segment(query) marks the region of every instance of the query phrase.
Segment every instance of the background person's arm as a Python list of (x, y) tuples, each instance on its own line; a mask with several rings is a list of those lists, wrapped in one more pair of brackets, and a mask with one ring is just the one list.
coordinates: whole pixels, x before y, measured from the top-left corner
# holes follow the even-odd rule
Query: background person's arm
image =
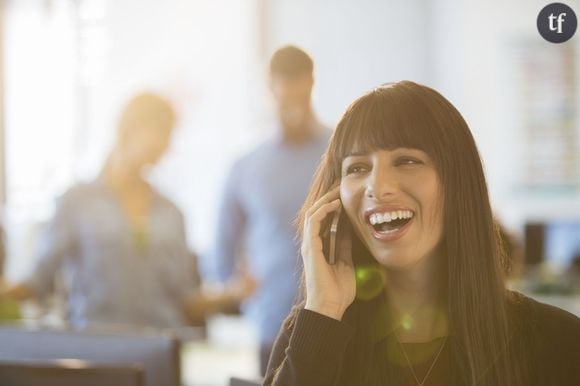
[(30, 300), (36, 297), (34, 290), (29, 287), (26, 283), (16, 283), (12, 284), (2, 280), (0, 283), (0, 299), (7, 299), (16, 301), (20, 302), (23, 301)]
[(236, 312), (239, 308), (240, 303), (254, 292), (257, 284), (250, 275), (244, 274), (232, 276), (225, 285), (213, 292), (204, 292), (197, 274), (198, 263), (196, 255), (190, 252), (187, 243), (184, 218), (181, 212), (176, 208), (176, 222), (173, 226), (177, 229), (178, 238), (174, 247), (176, 252), (175, 256), (176, 261), (172, 262), (172, 276), (173, 290), (178, 297), (182, 299), (184, 312), (188, 322), (194, 325), (201, 325), (207, 316), (222, 312), (229, 313)]
[(219, 205), (216, 226), (214, 234), (214, 244), (208, 260), (206, 260), (206, 271), (207, 279), (225, 282), (238, 272), (235, 271), (239, 268), (240, 250), (245, 233), (246, 219), (246, 214), (243, 207), (240, 196), (240, 176), (241, 172), (239, 163), (232, 167), (226, 181), (222, 199)]
[(0, 298), (11, 299), (17, 301), (36, 300), (54, 292), (55, 277), (67, 257), (74, 253), (75, 240), (73, 218), (75, 209), (79, 209), (76, 204), (76, 196), (80, 193), (77, 188), (72, 188), (57, 201), (56, 210), (54, 216), (42, 231), (38, 245), (38, 259), (32, 273), (26, 280), (16, 283), (9, 283), (5, 281), (0, 282)]
[(244, 275), (231, 280), (224, 288), (224, 289), (214, 293), (206, 293), (198, 291), (190, 296), (185, 306), (186, 313), (191, 323), (198, 324), (206, 317), (217, 313), (230, 312), (236, 311), (242, 301), (252, 295), (257, 285), (254, 279), (248, 275)]
[(13, 290), (15, 295), (27, 295), (41, 299), (53, 293), (55, 289), (55, 277), (63, 265), (66, 259), (76, 254), (77, 245), (75, 223), (75, 212), (82, 210), (81, 200), (83, 192), (82, 187), (73, 187), (58, 199), (54, 216), (44, 228), (41, 233), (38, 244), (37, 260), (32, 273), (26, 280), (15, 286)]

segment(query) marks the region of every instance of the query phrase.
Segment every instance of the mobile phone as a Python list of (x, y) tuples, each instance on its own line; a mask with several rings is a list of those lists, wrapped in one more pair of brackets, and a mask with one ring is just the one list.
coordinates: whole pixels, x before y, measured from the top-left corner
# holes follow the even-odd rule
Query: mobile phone
[(323, 244), (323, 252), (328, 264), (333, 265), (337, 263), (338, 246), (338, 242), (345, 230), (345, 215), (342, 206), (333, 213), (331, 220), (326, 222), (322, 238)]

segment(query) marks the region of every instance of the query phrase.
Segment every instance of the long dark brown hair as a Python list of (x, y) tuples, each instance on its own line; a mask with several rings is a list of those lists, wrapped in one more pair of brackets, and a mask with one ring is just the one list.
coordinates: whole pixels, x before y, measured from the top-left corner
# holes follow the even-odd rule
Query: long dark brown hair
[[(402, 147), (424, 150), (434, 161), (444, 192), (444, 229), (440, 245), (447, 265), (446, 300), (450, 331), (461, 352), (455, 356), (461, 369), (465, 383), (471, 385), (524, 385), (526, 371), (521, 349), (512, 344), (515, 326), (510, 315), (508, 304), (511, 294), (505, 288), (498, 232), (493, 219), (482, 163), (473, 137), (464, 119), (452, 104), (435, 90), (408, 80), (380, 86), (353, 102), (342, 117), (318, 168), (305, 203), (297, 219), (297, 226), (301, 237), (306, 211), (340, 179), (342, 160), (355, 148), (361, 152)], [(296, 307), (287, 322), (290, 326), (300, 307)], [(365, 257), (354, 254), (353, 259), (356, 266)], [(302, 300), (305, 294), (302, 284)]]

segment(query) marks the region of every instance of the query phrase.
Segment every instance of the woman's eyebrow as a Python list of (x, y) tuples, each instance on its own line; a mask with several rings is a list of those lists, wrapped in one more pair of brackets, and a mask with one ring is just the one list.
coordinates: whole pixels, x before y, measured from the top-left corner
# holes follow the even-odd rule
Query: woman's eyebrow
[(344, 158), (360, 156), (364, 156), (368, 155), (368, 152), (366, 151), (355, 150), (347, 154)]

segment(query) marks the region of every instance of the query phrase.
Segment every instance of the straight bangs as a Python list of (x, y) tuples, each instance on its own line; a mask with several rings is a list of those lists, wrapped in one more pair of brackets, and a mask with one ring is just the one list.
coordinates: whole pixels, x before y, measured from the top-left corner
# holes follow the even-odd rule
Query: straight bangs
[(377, 150), (391, 150), (401, 147), (418, 149), (423, 151), (431, 157), (439, 170), (440, 151), (436, 147), (441, 138), (437, 134), (436, 120), (428, 107), (416, 98), (391, 89), (388, 93), (383, 90), (389, 86), (383, 86), (372, 91), (359, 99), (351, 105), (337, 126), (336, 132), (330, 147), (329, 154), (332, 154), (332, 163), (336, 179), (340, 176), (340, 170), (342, 162), (345, 158), (353, 154), (367, 154)]

